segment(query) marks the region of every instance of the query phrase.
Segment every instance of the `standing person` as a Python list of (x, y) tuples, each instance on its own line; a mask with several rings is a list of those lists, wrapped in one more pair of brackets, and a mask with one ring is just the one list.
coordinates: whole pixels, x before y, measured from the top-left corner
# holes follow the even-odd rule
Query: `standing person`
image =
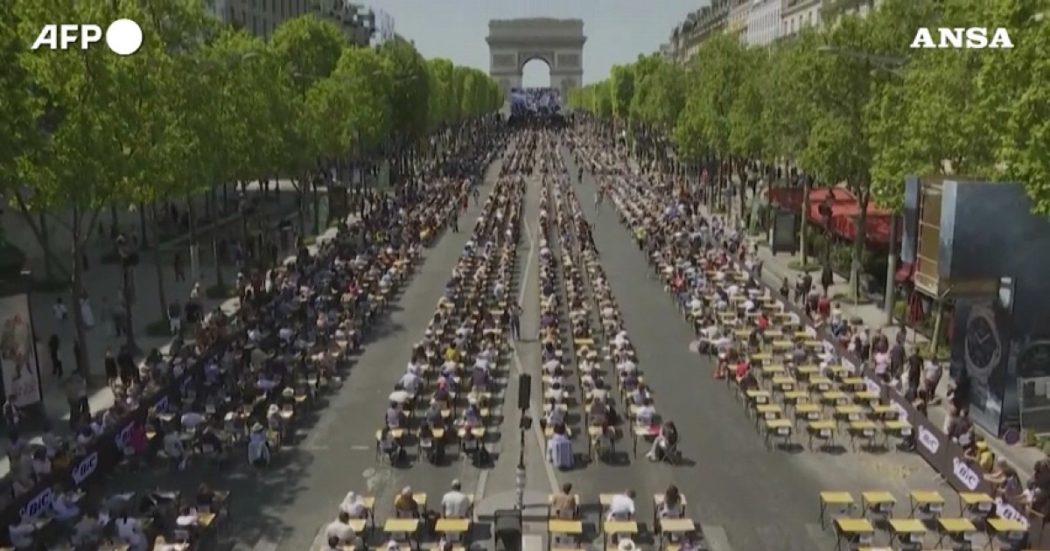
[(514, 340), (521, 340), (520, 319), (522, 308), (516, 301), (509, 306), (509, 319), (510, 327)]
[(116, 335), (118, 338), (122, 336), (126, 333), (127, 329), (126, 302), (122, 293), (118, 297), (117, 301), (113, 306), (112, 312), (113, 322), (116, 329)]
[(109, 302), (107, 297), (103, 297), (102, 300), (101, 312), (107, 329), (107, 335), (110, 337), (118, 336), (118, 329), (112, 305)]
[(821, 280), (821, 284), (824, 290), (824, 294), (830, 296), (830, 289), (834, 282), (834, 274), (830, 265), (830, 263), (826, 263), (822, 270)]
[(68, 310), (61, 297), (57, 297), (52, 307), (54, 317), (58, 327), (63, 327), (65, 322), (68, 318)]
[(59, 357), (60, 347), (60, 340), (57, 334), (53, 333), (48, 341), (48, 345), (52, 366), (52, 374), (61, 377), (63, 374), (63, 367)]
[(180, 334), (181, 330), (181, 325), (182, 309), (180, 304), (176, 299), (169, 305), (167, 314), (168, 316), (170, 333), (174, 336)]
[(111, 347), (107, 347), (105, 354), (104, 366), (107, 382), (107, 384), (111, 384), (118, 379), (118, 367), (117, 362)]
[(96, 324), (89, 297), (86, 294), (80, 298), (79, 304), (85, 328), (92, 329)]
[(137, 384), (139, 381), (139, 372), (135, 365), (134, 360), (130, 352), (127, 348), (122, 348), (117, 356), (117, 364), (122, 382), (125, 386), (129, 386), (134, 383)]
[(14, 394), (10, 394), (2, 409), (9, 440), (13, 444), (18, 442), (19, 435), (20, 413), (15, 403), (16, 397)]
[(174, 256), (173, 263), (174, 276), (176, 282), (185, 281), (185, 269), (184, 262), (182, 257), (181, 252), (176, 252)]
[(454, 209), (451, 216), (450, 224), (452, 228), (453, 233), (459, 233), (458, 223), (459, 211)]
[(69, 422), (71, 430), (76, 430), (80, 420), (80, 390), (78, 387), (79, 382), (77, 379), (78, 375), (74, 372), (65, 381), (64, 386), (64, 390), (69, 408)]

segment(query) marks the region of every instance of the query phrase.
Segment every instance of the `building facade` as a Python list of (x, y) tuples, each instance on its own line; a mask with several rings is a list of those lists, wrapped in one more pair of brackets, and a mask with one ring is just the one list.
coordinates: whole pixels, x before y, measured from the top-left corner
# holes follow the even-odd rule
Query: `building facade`
[(821, 12), (824, 4), (824, 0), (782, 0), (781, 11), (781, 23), (780, 36), (785, 38), (795, 36), (805, 28), (814, 27), (819, 27), (821, 23)]
[(742, 43), (746, 43), (747, 38), (748, 18), (751, 4), (751, 0), (732, 0), (731, 6), (729, 12), (726, 32), (735, 35)]
[(704, 42), (711, 37), (726, 30), (729, 19), (730, 8), (736, 0), (712, 0), (711, 5), (703, 7), (689, 14), (684, 22), (675, 27), (669, 40), (668, 57), (677, 63), (684, 64), (695, 56)]
[(277, 27), (284, 21), (311, 13), (336, 23), (350, 42), (360, 45), (370, 45), (380, 26), (377, 17), (389, 28), (389, 34), (393, 35), (393, 24), (391, 16), (373, 10), (361, 4), (345, 0), (209, 0), (208, 9), (212, 14), (225, 23), (241, 28), (254, 35), (264, 38), (269, 38)]
[(748, 15), (747, 34), (747, 45), (752, 46), (765, 46), (771, 44), (780, 37), (781, 21), (781, 8), (782, 0), (752, 0)]

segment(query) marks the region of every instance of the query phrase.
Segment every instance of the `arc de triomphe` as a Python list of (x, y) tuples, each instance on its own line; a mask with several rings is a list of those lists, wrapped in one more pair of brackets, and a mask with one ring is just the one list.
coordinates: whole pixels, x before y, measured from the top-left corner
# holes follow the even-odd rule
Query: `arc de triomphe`
[(550, 69), (551, 87), (560, 90), (563, 103), (570, 89), (581, 86), (583, 74), (582, 53), (586, 38), (583, 32), (583, 21), (578, 19), (525, 18), (506, 20), (490, 20), (489, 25), (489, 34), (486, 38), (490, 52), (490, 74), (499, 84), (508, 99), (511, 88), (521, 88), (523, 67), (527, 62), (537, 59), (544, 61)]

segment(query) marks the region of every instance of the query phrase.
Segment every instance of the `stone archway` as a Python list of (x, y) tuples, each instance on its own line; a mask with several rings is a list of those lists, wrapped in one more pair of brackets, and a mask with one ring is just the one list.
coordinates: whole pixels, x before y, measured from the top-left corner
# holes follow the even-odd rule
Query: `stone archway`
[(505, 98), (509, 98), (510, 89), (522, 87), (522, 71), (525, 64), (535, 59), (543, 60), (550, 69), (551, 88), (559, 89), (564, 103), (570, 90), (581, 85), (583, 78), (582, 51), (587, 38), (583, 33), (583, 20), (577, 19), (526, 18), (528, 19), (495, 20), (489, 21), (489, 34), (486, 38), (490, 52), (490, 75), (501, 85)]

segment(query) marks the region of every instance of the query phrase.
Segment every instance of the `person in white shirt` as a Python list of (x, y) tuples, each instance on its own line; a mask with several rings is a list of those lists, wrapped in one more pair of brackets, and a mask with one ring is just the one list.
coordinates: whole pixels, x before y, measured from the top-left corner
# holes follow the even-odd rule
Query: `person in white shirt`
[(344, 498), (339, 507), (340, 511), (348, 514), (350, 518), (365, 518), (368, 513), (368, 509), (363, 499), (353, 491), (350, 491)]
[(471, 502), (468, 496), (461, 492), (461, 484), (459, 480), (453, 480), (451, 484), (451, 490), (444, 495), (441, 502), (442, 510), (442, 516), (445, 518), (467, 518), (470, 508)]
[(635, 419), (636, 424), (640, 426), (650, 426), (653, 424), (656, 413), (655, 408), (654, 408), (650, 399), (646, 399), (636, 410)]
[(257, 422), (252, 428), (248, 446), (248, 462), (253, 465), (259, 466), (268, 464), (270, 459), (270, 452), (268, 440), (264, 431), (264, 427)]
[(192, 431), (197, 430), (195, 429), (207, 420), (202, 414), (192, 411), (188, 411), (182, 415), (180, 421), (182, 426), (185, 430)]
[(80, 514), (80, 510), (73, 502), (69, 495), (59, 488), (55, 488), (54, 495), (51, 506), (56, 519), (61, 522), (69, 522), (78, 518)]
[(628, 490), (624, 493), (615, 495), (611, 501), (607, 513), (607, 521), (627, 521), (635, 518), (636, 510), (634, 501), (635, 493), (633, 490)]
[(325, 529), (327, 539), (337, 538), (341, 544), (348, 545), (353, 544), (356, 537), (356, 534), (353, 529), (349, 524), (351, 519), (350, 515), (341, 511), (337, 519), (328, 524)]
[(114, 522), (117, 537), (121, 542), (129, 546), (131, 551), (145, 551), (148, 547), (148, 543), (143, 531), (141, 523), (138, 519), (130, 517), (125, 513)]
[(407, 371), (400, 379), (399, 383), (405, 391), (412, 395), (416, 395), (419, 387), (419, 377), (410, 371)]
[(191, 528), (199, 525), (199, 518), (196, 511), (189, 507), (183, 507), (180, 511), (179, 515), (176, 518), (176, 526), (180, 528)]

